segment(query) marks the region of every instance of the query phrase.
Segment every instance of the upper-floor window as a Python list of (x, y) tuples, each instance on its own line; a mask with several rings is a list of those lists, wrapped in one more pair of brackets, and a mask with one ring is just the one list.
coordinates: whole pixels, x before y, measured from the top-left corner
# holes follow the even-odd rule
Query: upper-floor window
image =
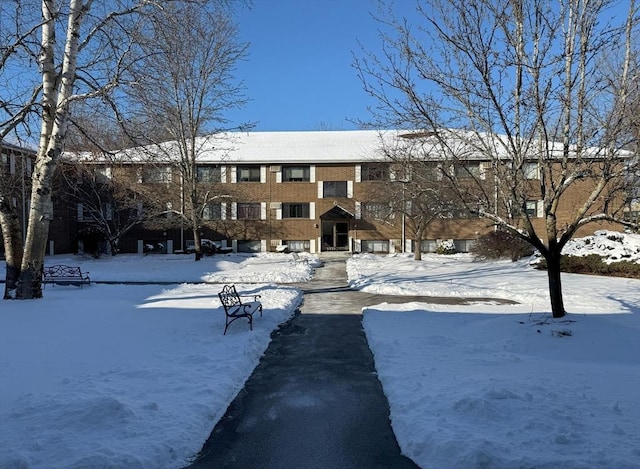
[(370, 219), (385, 220), (389, 219), (392, 215), (392, 211), (391, 206), (387, 203), (364, 203), (363, 206), (363, 216)]
[(310, 214), (310, 207), (309, 203), (282, 203), (282, 218), (309, 218)]
[(236, 174), (237, 174), (237, 182), (261, 182), (261, 167), (258, 165), (246, 165), (244, 166), (238, 166)]
[(237, 203), (237, 219), (250, 219), (257, 220), (261, 219), (261, 203)]
[(530, 217), (538, 217), (542, 215), (538, 212), (542, 209), (542, 201), (533, 200), (530, 200), (526, 201), (526, 214)]
[(523, 166), (524, 178), (527, 179), (533, 180), (535, 179), (539, 179), (539, 175), (538, 164), (536, 163), (525, 163)]
[(385, 163), (368, 163), (362, 164), (361, 173), (361, 181), (382, 181), (389, 180), (390, 176), (389, 165)]
[(171, 182), (171, 167), (167, 166), (152, 166), (143, 168), (142, 173), (142, 183), (167, 183)]
[(457, 178), (478, 178), (480, 175), (480, 163), (468, 163), (466, 164), (455, 165), (455, 174)]
[(323, 197), (327, 198), (330, 197), (347, 197), (348, 191), (347, 185), (347, 181), (323, 181)]
[(208, 203), (203, 207), (202, 218), (205, 220), (220, 220), (222, 215), (221, 204), (219, 203)]
[(219, 166), (209, 165), (198, 165), (196, 168), (196, 177), (198, 182), (212, 183), (221, 181), (221, 170)]
[(310, 166), (282, 166), (282, 182), (310, 182)]

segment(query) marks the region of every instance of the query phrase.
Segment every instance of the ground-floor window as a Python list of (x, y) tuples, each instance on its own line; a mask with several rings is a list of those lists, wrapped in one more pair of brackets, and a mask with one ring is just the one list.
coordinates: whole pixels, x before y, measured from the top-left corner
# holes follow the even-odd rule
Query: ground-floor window
[(310, 240), (284, 240), (283, 242), (288, 248), (289, 252), (310, 252)]
[(457, 252), (469, 252), (473, 246), (474, 240), (470, 239), (460, 239), (458, 240), (454, 240), (454, 245), (456, 249)]
[(262, 244), (260, 240), (239, 240), (237, 243), (237, 252), (245, 252), (250, 253), (261, 252), (261, 248)]
[(361, 252), (374, 253), (389, 253), (389, 240), (361, 240)]
[(421, 243), (420, 252), (428, 253), (436, 251), (438, 244), (436, 240), (422, 240)]

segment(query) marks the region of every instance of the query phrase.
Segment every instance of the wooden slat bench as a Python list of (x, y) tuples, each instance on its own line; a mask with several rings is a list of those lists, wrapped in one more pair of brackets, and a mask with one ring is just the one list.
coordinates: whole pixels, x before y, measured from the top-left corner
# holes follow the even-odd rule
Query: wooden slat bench
[(90, 282), (89, 272), (82, 272), (80, 268), (81, 267), (61, 265), (52, 265), (47, 267), (43, 267), (42, 278), (43, 283), (50, 283), (62, 285), (76, 285), (82, 287), (86, 284), (90, 286), (91, 280)]
[[(262, 304), (258, 299), (261, 295), (239, 295), (236, 290), (235, 285), (225, 285), (222, 290), (218, 295), (225, 311), (226, 320), (224, 334), (225, 335), (230, 324), (234, 321), (243, 317), (248, 319), (250, 330), (252, 330), (253, 316), (258, 311), (262, 317)], [(243, 297), (254, 299), (251, 301), (242, 301)]]

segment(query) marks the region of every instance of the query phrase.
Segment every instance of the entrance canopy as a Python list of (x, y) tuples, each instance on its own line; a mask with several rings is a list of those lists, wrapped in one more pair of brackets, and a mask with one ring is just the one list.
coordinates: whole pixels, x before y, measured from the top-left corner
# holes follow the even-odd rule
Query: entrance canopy
[(333, 221), (338, 221), (349, 220), (355, 218), (355, 215), (336, 204), (335, 206), (323, 214), (318, 217), (322, 220)]

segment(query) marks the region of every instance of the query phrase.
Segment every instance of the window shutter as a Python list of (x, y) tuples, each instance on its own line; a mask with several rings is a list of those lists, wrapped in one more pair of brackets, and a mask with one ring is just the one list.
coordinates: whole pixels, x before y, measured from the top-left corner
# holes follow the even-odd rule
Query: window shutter
[(231, 205), (231, 218), (232, 220), (236, 220), (237, 218), (237, 204), (236, 202), (232, 202)]
[(227, 167), (225, 166), (221, 166), (220, 171), (220, 182), (222, 183), (226, 183), (227, 181)]
[(11, 173), (12, 175), (16, 173), (16, 160), (15, 155), (11, 154), (9, 158), (10, 175)]
[(226, 214), (227, 204), (224, 202), (220, 204), (221, 208), (220, 212), (221, 214), (221, 220), (226, 220), (226, 218), (227, 212)]
[(538, 200), (537, 203), (537, 217), (541, 218), (544, 217), (544, 207), (543, 200)]
[(361, 174), (362, 166), (361, 164), (357, 164), (356, 166), (355, 164), (355, 182), (361, 182)]
[(355, 218), (357, 219), (361, 219), (362, 211), (361, 202), (357, 201), (355, 203)]
[(267, 168), (266, 165), (261, 165), (260, 168), (260, 182), (262, 183), (266, 183)]
[(491, 163), (489, 162), (482, 162), (480, 163), (479, 172), (479, 177), (481, 180), (485, 180), (488, 171), (491, 167)]
[(315, 202), (310, 202), (309, 205), (309, 213), (310, 219), (314, 219), (316, 218), (315, 213)]
[(231, 183), (236, 183), (237, 181), (237, 166), (232, 166), (231, 169)]
[[(262, 220), (266, 220), (267, 218), (267, 203), (265, 202), (261, 202), (261, 214), (260, 219)], [(265, 167), (266, 169), (266, 166)]]
[(318, 197), (319, 199), (323, 198), (323, 181), (318, 181)]
[(83, 205), (82, 203), (78, 203), (77, 206), (77, 219), (78, 221), (82, 221), (84, 220), (83, 211)]
[(347, 181), (347, 198), (353, 198), (353, 181), (349, 180), (351, 181)]
[(30, 158), (27, 158), (26, 161), (27, 175), (31, 175), (32, 171), (32, 162)]
[(311, 183), (315, 183), (316, 181), (316, 169), (315, 165), (310, 165), (310, 181)]
[(282, 171), (280, 170), (276, 172), (275, 173), (276, 179), (276, 183), (282, 183)]

